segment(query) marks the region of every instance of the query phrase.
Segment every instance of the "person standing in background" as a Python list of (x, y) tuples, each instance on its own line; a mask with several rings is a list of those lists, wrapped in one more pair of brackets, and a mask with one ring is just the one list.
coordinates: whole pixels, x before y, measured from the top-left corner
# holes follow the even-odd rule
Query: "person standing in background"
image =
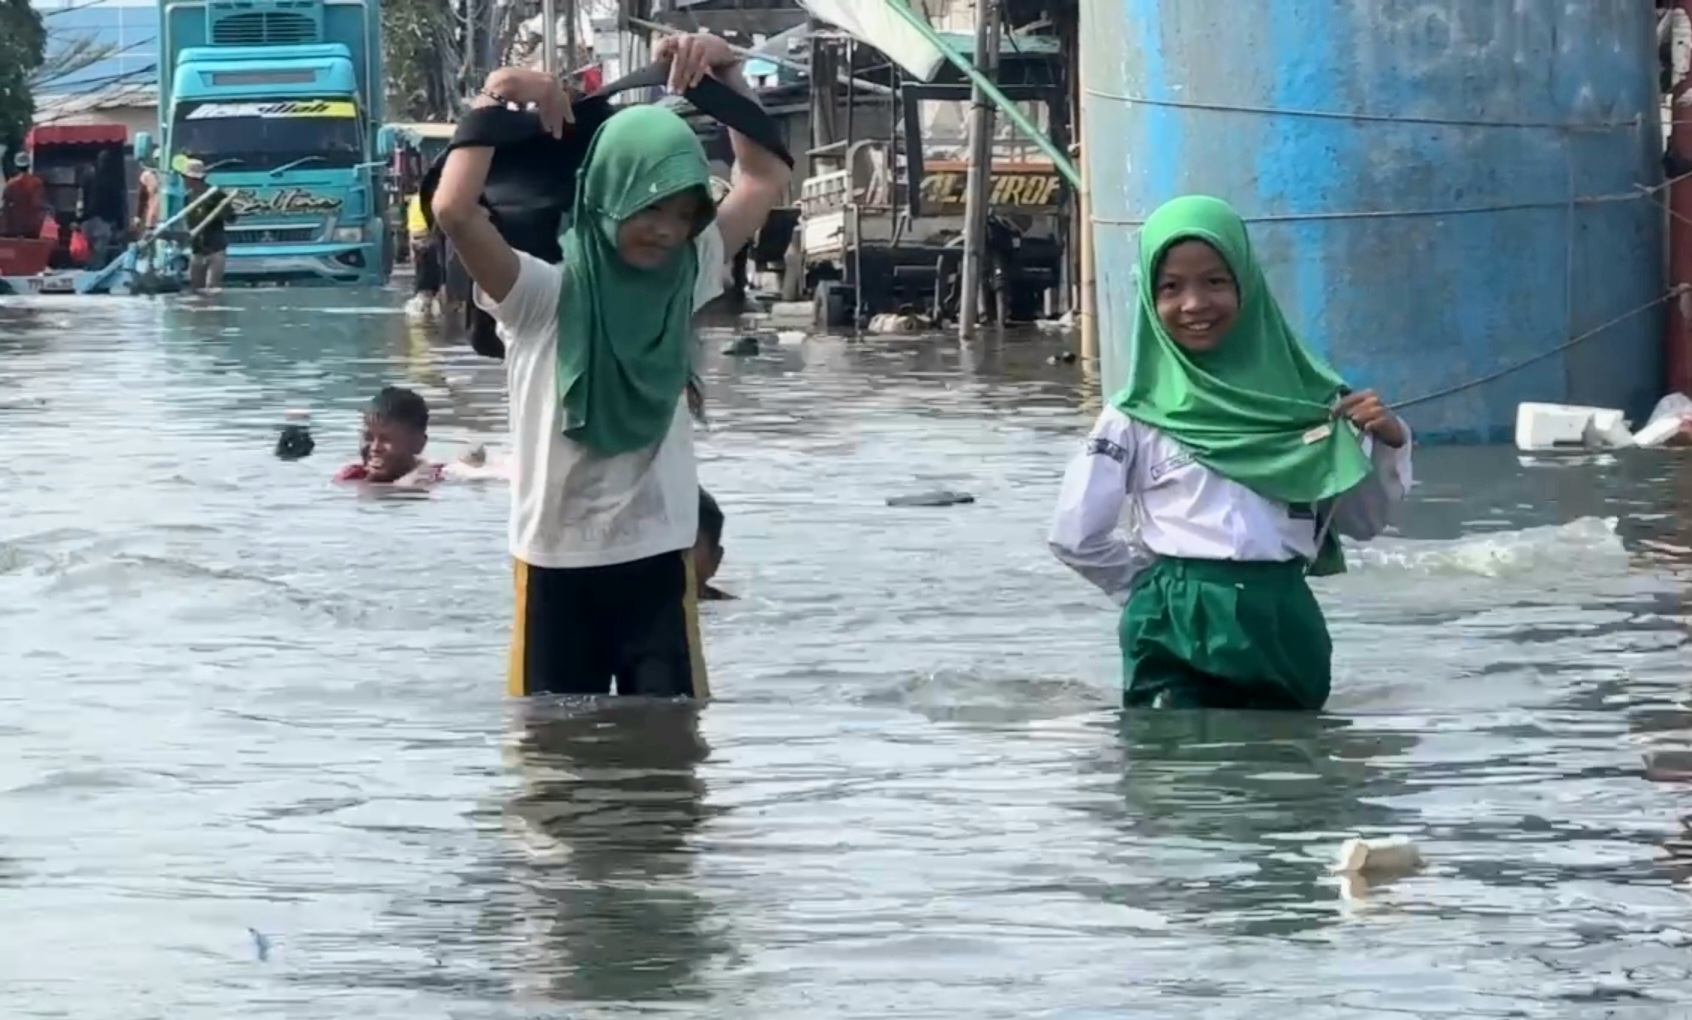
[(407, 227), (414, 273), (413, 296), (407, 307), (408, 313), (423, 317), (432, 317), (440, 313), (438, 296), (442, 283), (442, 272), (439, 240), (428, 224), (423, 213), (421, 195), (415, 192), (407, 201)]
[(138, 239), (148, 231), (157, 227), (160, 190), (160, 178), (151, 160), (140, 163), (140, 170), (137, 182), (135, 214), (131, 221), (131, 226), (134, 237)]
[(191, 205), (212, 190), (218, 193), (202, 201), (189, 212), (186, 218), (186, 225), (190, 240), (190, 286), (192, 290), (221, 289), (227, 258), (227, 225), (235, 221), (237, 215), (223, 190), (211, 187), (206, 179), (207, 169), (200, 159), (187, 159), (180, 173), (184, 177), (187, 202)]
[(32, 162), (29, 153), (21, 151), (13, 158), (17, 171), (5, 184), (0, 194), (0, 236), (34, 238), (42, 236), (46, 217), (46, 195), (44, 181), (32, 172)]

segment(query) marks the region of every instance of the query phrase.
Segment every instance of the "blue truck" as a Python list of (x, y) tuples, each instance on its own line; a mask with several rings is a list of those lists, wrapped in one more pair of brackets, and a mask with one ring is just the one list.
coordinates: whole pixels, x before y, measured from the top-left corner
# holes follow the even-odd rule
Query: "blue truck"
[[(394, 252), (384, 180), (391, 142), (385, 130), (379, 0), (160, 0), (158, 166), (179, 171), (191, 157), (206, 164), (209, 182), (231, 193), (236, 220), (228, 229), (227, 284), (324, 284), (382, 285), (391, 273)], [(161, 173), (164, 200), (161, 219), (180, 211), (186, 202), (180, 173)], [(154, 138), (139, 132), (134, 143), (139, 160), (154, 156)]]

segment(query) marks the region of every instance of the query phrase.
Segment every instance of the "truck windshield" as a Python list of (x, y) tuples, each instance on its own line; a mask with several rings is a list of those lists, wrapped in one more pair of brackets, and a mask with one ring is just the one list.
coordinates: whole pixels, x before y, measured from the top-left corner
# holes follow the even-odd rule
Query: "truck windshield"
[(265, 102), (204, 102), (179, 105), (172, 130), (172, 151), (211, 164), (232, 160), (231, 170), (266, 170), (311, 157), (301, 169), (347, 167), (363, 162), (361, 122), (354, 101), (309, 99)]

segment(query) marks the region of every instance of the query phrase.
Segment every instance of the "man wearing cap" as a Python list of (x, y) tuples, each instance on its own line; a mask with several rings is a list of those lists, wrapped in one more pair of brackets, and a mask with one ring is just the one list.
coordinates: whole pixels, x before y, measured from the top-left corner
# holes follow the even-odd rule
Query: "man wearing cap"
[(227, 259), (227, 225), (235, 221), (236, 215), (232, 204), (222, 189), (212, 188), (206, 180), (207, 169), (202, 160), (190, 158), (182, 164), (180, 173), (184, 180), (187, 202), (191, 205), (211, 191), (219, 192), (201, 201), (187, 214), (186, 225), (190, 239), (190, 287), (194, 290), (221, 288)]

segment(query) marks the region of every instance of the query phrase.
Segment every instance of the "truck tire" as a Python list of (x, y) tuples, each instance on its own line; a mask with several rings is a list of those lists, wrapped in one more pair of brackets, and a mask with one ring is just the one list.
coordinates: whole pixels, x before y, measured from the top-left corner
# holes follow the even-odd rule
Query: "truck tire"
[(823, 280), (816, 283), (813, 295), (813, 319), (816, 326), (822, 329), (833, 329), (844, 328), (853, 324), (855, 308), (852, 288), (839, 281)]

